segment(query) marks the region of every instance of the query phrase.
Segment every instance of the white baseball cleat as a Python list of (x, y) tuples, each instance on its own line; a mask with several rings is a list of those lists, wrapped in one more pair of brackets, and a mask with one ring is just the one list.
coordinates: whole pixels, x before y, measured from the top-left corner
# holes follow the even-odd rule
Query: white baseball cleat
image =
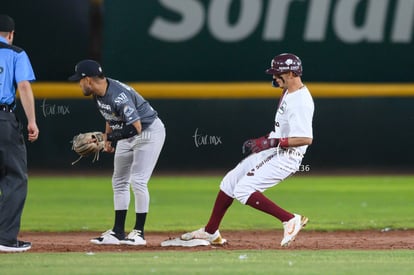
[(206, 240), (210, 242), (210, 244), (215, 245), (223, 245), (228, 242), (227, 241), (227, 240), (222, 238), (218, 229), (214, 234), (211, 234), (205, 231), (205, 228), (201, 228), (201, 229), (186, 233), (181, 236), (181, 239), (185, 241), (196, 239)]
[(111, 230), (108, 230), (101, 235), (101, 236), (90, 240), (91, 243), (101, 245), (117, 245), (121, 244), (121, 239), (119, 239), (116, 235), (116, 233)]
[(142, 234), (141, 230), (137, 230), (135, 229), (131, 231), (126, 238), (120, 241), (121, 244), (132, 245), (138, 246), (139, 245), (146, 245), (147, 243)]
[(294, 240), (296, 236), (302, 228), (306, 225), (308, 221), (307, 217), (296, 214), (294, 214), (294, 218), (293, 218), (286, 222), (283, 222), (284, 232), (284, 237), (281, 242), (281, 247), (286, 247), (290, 245)]
[(29, 250), (31, 247), (31, 243), (29, 242), (18, 240), (16, 243), (7, 245), (0, 245), (0, 251), (3, 252), (23, 252)]

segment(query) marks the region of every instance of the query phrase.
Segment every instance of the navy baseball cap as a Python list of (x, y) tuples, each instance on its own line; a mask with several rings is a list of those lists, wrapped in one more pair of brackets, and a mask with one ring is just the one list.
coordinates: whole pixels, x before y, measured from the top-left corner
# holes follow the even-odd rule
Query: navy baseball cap
[(92, 77), (97, 76), (102, 77), (104, 76), (103, 71), (101, 65), (97, 62), (96, 61), (87, 59), (88, 60), (83, 60), (78, 63), (75, 67), (75, 74), (69, 77), (68, 80), (71, 81), (78, 81), (85, 77)]
[(0, 14), (0, 31), (3, 32), (10, 32), (14, 30), (15, 28), (15, 24), (13, 18), (12, 18), (9, 16), (4, 14)]

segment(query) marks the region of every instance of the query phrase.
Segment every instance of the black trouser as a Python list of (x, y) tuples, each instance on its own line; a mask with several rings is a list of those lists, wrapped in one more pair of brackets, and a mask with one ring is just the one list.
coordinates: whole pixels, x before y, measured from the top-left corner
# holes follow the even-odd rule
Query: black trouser
[(16, 243), (18, 234), (20, 229), (20, 223), (23, 209), (27, 194), (27, 157), (26, 148), (22, 132), (22, 127), (20, 123), (16, 118), (15, 113), (6, 112), (0, 110), (0, 245), (8, 245)]

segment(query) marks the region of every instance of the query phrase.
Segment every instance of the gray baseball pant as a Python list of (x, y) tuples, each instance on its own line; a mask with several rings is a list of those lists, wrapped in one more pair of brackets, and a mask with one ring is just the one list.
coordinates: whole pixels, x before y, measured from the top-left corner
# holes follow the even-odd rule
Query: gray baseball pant
[(154, 169), (165, 140), (165, 126), (158, 117), (150, 126), (139, 135), (130, 138), (119, 140), (116, 148), (114, 160), (114, 170), (112, 179), (112, 183), (114, 195), (114, 210), (127, 210), (130, 202), (130, 185), (135, 196), (135, 213), (148, 213), (150, 198), (147, 185)]

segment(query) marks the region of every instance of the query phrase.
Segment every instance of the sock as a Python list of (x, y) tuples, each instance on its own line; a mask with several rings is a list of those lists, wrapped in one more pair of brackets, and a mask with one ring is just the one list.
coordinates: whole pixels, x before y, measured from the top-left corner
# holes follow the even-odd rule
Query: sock
[(136, 213), (136, 222), (134, 228), (135, 229), (141, 231), (142, 237), (144, 237), (144, 228), (146, 220), (147, 213)]
[(295, 216), (292, 213), (288, 212), (281, 208), (262, 194), (262, 193), (257, 191), (253, 193), (252, 193), (246, 203), (248, 205), (256, 209), (271, 215), (277, 218), (282, 222), (288, 221), (289, 220)]
[(215, 233), (217, 229), (218, 229), (222, 219), (224, 216), (227, 210), (231, 205), (234, 199), (225, 194), (224, 192), (220, 190), (217, 196), (211, 215), (209, 221), (205, 227), (206, 232), (211, 234)]
[(125, 237), (125, 223), (127, 212), (127, 210), (115, 210), (115, 220), (113, 230), (116, 234), (119, 239), (124, 239)]

